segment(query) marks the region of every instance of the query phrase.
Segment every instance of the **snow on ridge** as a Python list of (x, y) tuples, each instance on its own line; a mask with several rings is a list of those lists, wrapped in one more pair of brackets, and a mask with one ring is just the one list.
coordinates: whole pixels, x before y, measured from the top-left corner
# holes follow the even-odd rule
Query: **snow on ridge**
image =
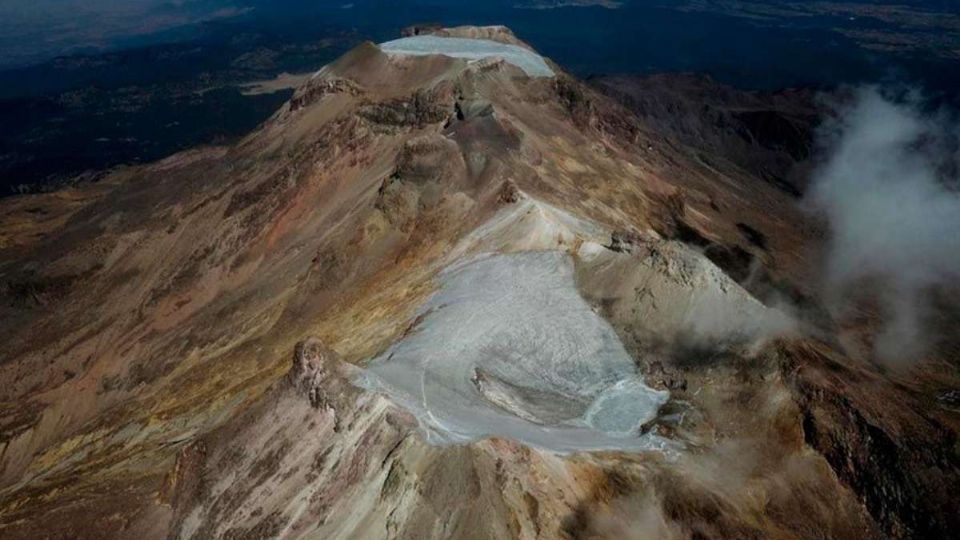
[(423, 35), (403, 38), (386, 42), (379, 45), (380, 49), (390, 54), (421, 56), (422, 55), (440, 55), (471, 60), (497, 57), (520, 68), (530, 77), (552, 77), (556, 75), (542, 57), (536, 53), (520, 46), (483, 39), (461, 38)]

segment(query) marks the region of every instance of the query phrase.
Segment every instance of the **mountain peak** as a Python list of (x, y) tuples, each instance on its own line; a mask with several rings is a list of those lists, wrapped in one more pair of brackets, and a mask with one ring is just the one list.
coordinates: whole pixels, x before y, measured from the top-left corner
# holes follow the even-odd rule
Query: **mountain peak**
[[(797, 318), (769, 301), (785, 292), (801, 299), (802, 253), (815, 238), (790, 194), (723, 159), (678, 143), (619, 102), (555, 68), (503, 27), (414, 28), (396, 42), (361, 44), (316, 73), (273, 118), (234, 146), (179, 154), (160, 163), (116, 171), (90, 187), (2, 203), (0, 230), (20, 230), (22, 238), (3, 251), (0, 326), (7, 338), (0, 370), (0, 403), (5, 404), (0, 470), (4, 534), (14, 538), (95, 536), (96, 525), (123, 523), (130, 535), (189, 538), (236, 537), (548, 538), (617, 535), (619, 519), (659, 537), (704, 530), (709, 537), (869, 537), (877, 527), (859, 499), (807, 444), (813, 435), (833, 442), (836, 422), (867, 422), (848, 409), (856, 400), (895, 400), (896, 389), (869, 381), (861, 388), (833, 383), (843, 350), (797, 334)], [(875, 425), (856, 424), (850, 432), (880, 434)], [(811, 518), (825, 527), (811, 533)]]
[(362, 87), (384, 94), (397, 94), (435, 85), (440, 81), (458, 77), (467, 71), (488, 70), (500, 66), (509, 66), (509, 70), (516, 70), (529, 77), (553, 77), (555, 72), (548, 62), (531, 48), (517, 39), (505, 27), (460, 27), (451, 29), (441, 28), (416, 32), (407, 32), (407, 36), (380, 44), (363, 42), (321, 70), (311, 79), (311, 83), (332, 78), (342, 78), (350, 80)]
[(488, 40), (531, 48), (528, 44), (520, 40), (508, 27), (501, 25), (478, 26), (468, 25), (453, 27), (448, 27), (424, 25), (406, 27), (401, 33), (401, 37), (409, 37), (427, 35), (450, 37)]

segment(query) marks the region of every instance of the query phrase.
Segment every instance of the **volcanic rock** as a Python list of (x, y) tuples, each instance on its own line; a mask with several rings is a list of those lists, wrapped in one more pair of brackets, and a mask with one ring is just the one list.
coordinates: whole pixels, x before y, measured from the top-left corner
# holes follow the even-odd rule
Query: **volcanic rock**
[(0, 202), (0, 535), (4, 538), (624, 538), (633, 534), (669, 538), (946, 538), (958, 529), (958, 416), (937, 397), (960, 385), (946, 348), (906, 375), (883, 370), (846, 349), (830, 316), (809, 317), (756, 292), (783, 293), (819, 313), (813, 265), (824, 238), (793, 198), (803, 185), (787, 172), (789, 162), (804, 161), (810, 117), (781, 98), (730, 96), (699, 119), (696, 92), (646, 94), (581, 83), (500, 26), (410, 30), (413, 48), (361, 44), (318, 72), (271, 119), (235, 145), (189, 151), (156, 163), (112, 171), (96, 183)]

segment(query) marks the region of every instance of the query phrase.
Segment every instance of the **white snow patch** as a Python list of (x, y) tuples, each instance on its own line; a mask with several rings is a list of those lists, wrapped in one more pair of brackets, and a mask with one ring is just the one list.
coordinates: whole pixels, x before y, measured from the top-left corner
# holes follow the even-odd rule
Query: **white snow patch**
[(588, 241), (583, 243), (577, 251), (577, 255), (582, 259), (589, 262), (596, 259), (607, 252), (608, 248), (598, 242)]
[(528, 49), (516, 45), (500, 43), (492, 40), (433, 36), (425, 35), (402, 38), (379, 44), (380, 49), (391, 54), (420, 56), (421, 55), (440, 55), (471, 60), (479, 60), (487, 58), (500, 58), (520, 68), (530, 77), (553, 77), (555, 74), (540, 55)]
[(519, 202), (506, 206), (489, 220), (466, 236), (451, 252), (448, 260), (452, 262), (460, 259), (469, 253), (494, 252), (511, 252), (552, 250), (569, 251), (574, 249), (579, 241), (599, 244), (609, 238), (610, 232), (593, 223), (579, 218), (561, 209), (541, 201), (524, 196)]
[(646, 386), (610, 325), (590, 309), (575, 288), (572, 257), (556, 250), (476, 256), (441, 273), (442, 287), (422, 309), (423, 320), (413, 332), (370, 363), (370, 368), (355, 381), (369, 390), (382, 391), (417, 416), (429, 442), (436, 444), (464, 443), (491, 435), (511, 438), (529, 445), (560, 452), (612, 449), (639, 450), (665, 447), (668, 443), (659, 437), (638, 434), (640, 426), (654, 417), (669, 395)]

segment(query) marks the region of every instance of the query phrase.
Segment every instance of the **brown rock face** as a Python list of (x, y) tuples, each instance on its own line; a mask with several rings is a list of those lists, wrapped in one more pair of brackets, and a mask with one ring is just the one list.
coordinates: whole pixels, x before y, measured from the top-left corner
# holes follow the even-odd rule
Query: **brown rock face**
[[(874, 377), (869, 390), (851, 382), (858, 377), (845, 362), (814, 348), (794, 347), (785, 352), (785, 364), (793, 373), (791, 384), (804, 414), (803, 422), (804, 436), (808, 444), (824, 455), (839, 477), (859, 494), (870, 512), (893, 537), (937, 537), (960, 526), (960, 515), (955, 511), (958, 503), (951, 493), (960, 480), (960, 470), (957, 466), (957, 434), (935, 416), (935, 412), (911, 396), (899, 394), (888, 381)], [(886, 405), (894, 400), (898, 405), (892, 409)]]
[[(387, 54), (366, 42), (323, 69), (262, 127), (232, 147), (196, 149), (153, 164), (113, 172), (94, 184), (0, 202), (0, 538), (810, 538), (947, 538), (958, 529), (960, 416), (942, 397), (960, 386), (950, 349), (908, 373), (889, 373), (844, 351), (836, 326), (817, 301), (815, 270), (822, 234), (780, 182), (794, 151), (805, 139), (806, 111), (750, 96), (748, 112), (777, 108), (777, 115), (733, 113), (746, 97), (729, 95), (708, 120), (688, 124), (697, 92), (638, 94), (607, 80), (599, 90), (557, 70), (557, 77), (531, 78), (505, 61)], [(371, 362), (390, 362), (394, 346), (422, 335), (450, 306), (428, 304), (450, 275), (480, 260), (528, 252), (556, 251), (575, 293), (610, 327), (646, 382), (670, 393), (654, 419), (624, 437), (658, 436), (663, 450), (565, 453), (527, 446), (494, 434), (439, 445), (421, 426), (428, 393), (397, 397), (364, 378)], [(541, 407), (547, 394), (490, 370), (473, 369), (471, 387), (502, 410), (524, 411), (518, 399)], [(410, 30), (525, 45), (503, 27)], [(556, 334), (548, 329), (517, 340), (507, 354), (534, 354)], [(794, 300), (801, 323), (790, 325), (763, 300)], [(423, 355), (449, 359), (463, 353), (447, 342), (429, 342)], [(508, 298), (475, 316), (500, 321), (501, 310), (518, 309)], [(731, 120), (748, 131), (733, 138), (716, 124)], [(522, 281), (505, 273), (497, 283), (504, 291)], [(445, 385), (432, 371), (421, 385)], [(678, 105), (683, 126), (668, 124)]]
[[(327, 407), (332, 405), (331, 393), (343, 392), (346, 381), (341, 371), (340, 360), (336, 352), (326, 346), (317, 338), (309, 338), (296, 344), (292, 366), (288, 375), (289, 380), (297, 391), (306, 396), (314, 408)], [(334, 400), (339, 396), (333, 395)]]
[(361, 94), (362, 90), (349, 80), (336, 78), (331, 79), (321, 78), (314, 78), (309, 81), (303, 86), (297, 90), (296, 94), (292, 97), (288, 105), (291, 112), (294, 112), (319, 101), (328, 95), (337, 94), (347, 94), (353, 96), (357, 96)]

